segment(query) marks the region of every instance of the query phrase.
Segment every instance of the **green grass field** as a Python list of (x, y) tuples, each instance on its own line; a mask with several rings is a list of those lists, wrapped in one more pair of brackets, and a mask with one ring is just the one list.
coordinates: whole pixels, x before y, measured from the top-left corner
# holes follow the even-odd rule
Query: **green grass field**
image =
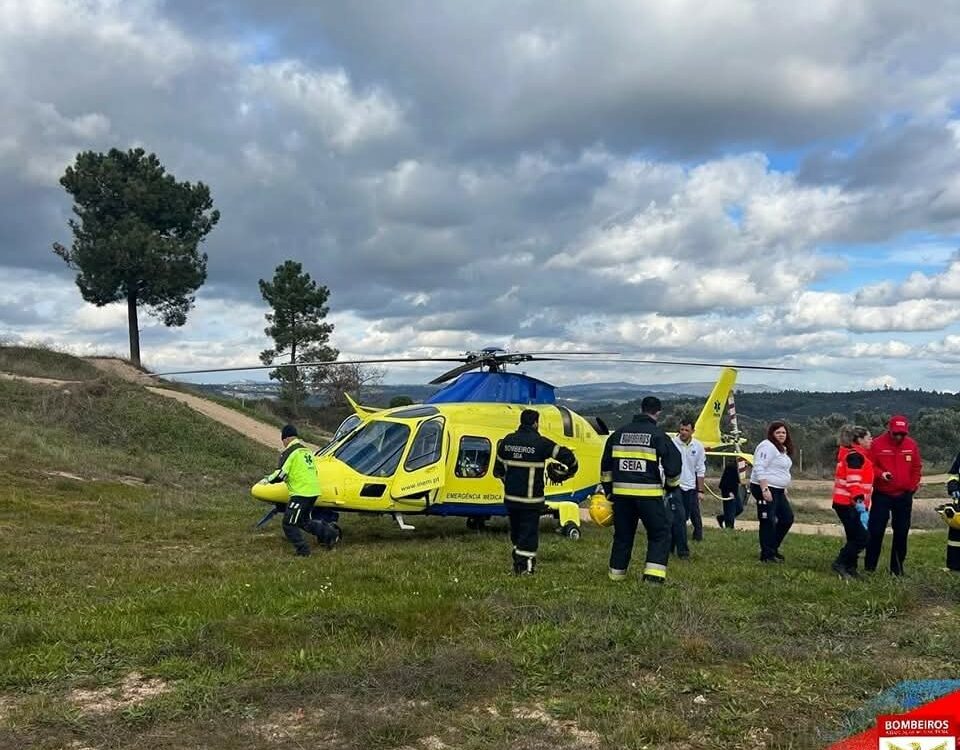
[(544, 526), (539, 574), (522, 580), (509, 575), (509, 544), (503, 521), (481, 534), (466, 531), (461, 520), (415, 519), (416, 532), (400, 532), (385, 519), (343, 516), (344, 544), (306, 559), (293, 557), (276, 520), (264, 531), (252, 530), (263, 509), (248, 497), (249, 485), (270, 469), (275, 455), (181, 406), (122, 383), (101, 379), (65, 392), (0, 381), (0, 566), (0, 747), (69, 748), (420, 748), (808, 748), (863, 726), (845, 719), (861, 703), (901, 680), (958, 676), (960, 576), (942, 573), (945, 532), (912, 538), (906, 580), (881, 575), (845, 584), (827, 574), (838, 539), (792, 536), (785, 542), (786, 565), (770, 567), (757, 563), (755, 534), (710, 529), (691, 561), (671, 563), (669, 584), (658, 589), (635, 579), (615, 585), (605, 578), (611, 530), (586, 527), (579, 543), (561, 539)]

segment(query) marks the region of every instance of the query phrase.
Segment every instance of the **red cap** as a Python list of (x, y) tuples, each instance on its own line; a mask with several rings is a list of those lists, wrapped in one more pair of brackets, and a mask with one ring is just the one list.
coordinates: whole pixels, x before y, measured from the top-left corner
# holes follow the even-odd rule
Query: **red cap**
[(909, 431), (909, 424), (907, 418), (901, 415), (894, 415), (889, 422), (889, 431), (892, 433), (902, 433), (907, 434)]

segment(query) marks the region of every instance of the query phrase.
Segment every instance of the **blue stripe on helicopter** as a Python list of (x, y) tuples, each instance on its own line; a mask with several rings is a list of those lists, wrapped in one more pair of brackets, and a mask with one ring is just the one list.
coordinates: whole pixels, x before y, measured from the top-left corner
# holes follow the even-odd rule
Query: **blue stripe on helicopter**
[(487, 504), (453, 503), (444, 502), (444, 503), (433, 504), (425, 511), (427, 515), (446, 516), (506, 516), (506, 508), (502, 503), (498, 504)]

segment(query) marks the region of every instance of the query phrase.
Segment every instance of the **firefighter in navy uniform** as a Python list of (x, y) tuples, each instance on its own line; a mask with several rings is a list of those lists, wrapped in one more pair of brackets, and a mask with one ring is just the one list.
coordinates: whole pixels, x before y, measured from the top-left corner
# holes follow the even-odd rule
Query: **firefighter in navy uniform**
[[(504, 500), (509, 520), (511, 541), (513, 545), (513, 570), (516, 575), (530, 575), (534, 573), (539, 539), (539, 520), (545, 509), (545, 472), (552, 481), (560, 482), (575, 475), (578, 461), (572, 451), (539, 434), (539, 413), (531, 408), (521, 412), (519, 429), (498, 441), (494, 474), (504, 482)], [(547, 465), (549, 459), (554, 461)]]
[(682, 467), (682, 456), (673, 441), (656, 422), (663, 405), (657, 397), (647, 396), (641, 403), (641, 413), (629, 424), (612, 433), (607, 439), (601, 461), (601, 477), (605, 492), (613, 503), (614, 535), (609, 566), (609, 577), (616, 581), (625, 579), (632, 553), (638, 521), (642, 522), (647, 534), (647, 551), (643, 575), (644, 580), (662, 583), (666, 577), (671, 523), (664, 486), (671, 494), (678, 488)]
[(958, 454), (948, 472), (949, 479), (947, 485), (947, 491), (951, 498), (951, 502), (936, 508), (941, 517), (948, 526), (948, 535), (946, 555), (947, 570), (960, 572), (960, 454)]
[(293, 545), (298, 556), (309, 556), (312, 552), (301, 531), (305, 530), (314, 535), (319, 543), (330, 549), (341, 539), (337, 526), (312, 517), (313, 507), (320, 493), (319, 483), (312, 452), (300, 441), (296, 427), (288, 424), (281, 429), (281, 440), (284, 447), (280, 455), (277, 469), (260, 481), (265, 484), (283, 482), (287, 485), (289, 497), (282, 524), (283, 533), (289, 542)]

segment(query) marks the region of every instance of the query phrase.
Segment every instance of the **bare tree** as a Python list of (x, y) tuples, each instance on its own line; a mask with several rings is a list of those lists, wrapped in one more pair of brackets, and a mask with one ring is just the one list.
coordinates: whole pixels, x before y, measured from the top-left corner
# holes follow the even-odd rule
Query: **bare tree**
[(312, 391), (323, 397), (332, 405), (345, 405), (347, 402), (344, 394), (348, 393), (355, 399), (360, 399), (365, 390), (382, 384), (385, 373), (385, 369), (358, 364), (343, 364), (314, 368), (310, 375), (309, 383)]

